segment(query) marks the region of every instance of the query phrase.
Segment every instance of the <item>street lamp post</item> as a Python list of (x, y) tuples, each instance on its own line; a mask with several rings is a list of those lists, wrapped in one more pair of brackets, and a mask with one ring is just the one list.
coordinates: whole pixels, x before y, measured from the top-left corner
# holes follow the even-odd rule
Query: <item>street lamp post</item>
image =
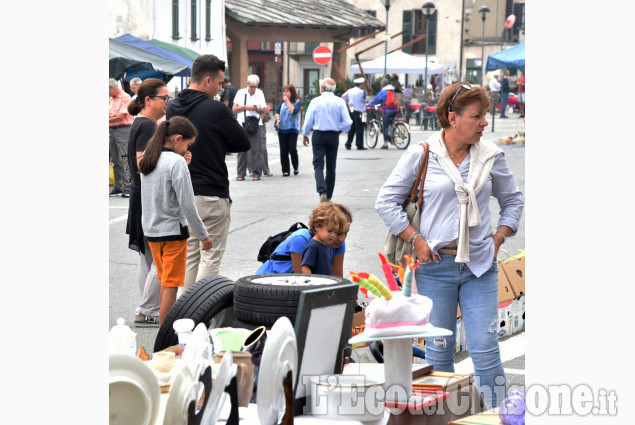
[(390, 0), (380, 0), (386, 11), (385, 32), (384, 36), (385, 44), (385, 50), (384, 73), (384, 77), (386, 77), (387, 69), (387, 54), (389, 37), (388, 30), (388, 23), (389, 9), (391, 5), (393, 2)]
[(482, 14), (482, 52), (481, 56), (482, 74), (482, 84), (480, 85), (484, 86), (485, 63), (484, 60), (484, 38), (485, 28), (486, 14), (490, 12), (490, 9), (485, 5), (479, 8), (478, 12)]
[(428, 84), (427, 80), (428, 72), (428, 57), (429, 35), (429, 23), (428, 21), (431, 15), (434, 13), (435, 7), (434, 3), (430, 2), (427, 2), (422, 5), (423, 12), (426, 17), (426, 47), (425, 51), (426, 65), (424, 77), (424, 98), (426, 102), (428, 101), (427, 88)]

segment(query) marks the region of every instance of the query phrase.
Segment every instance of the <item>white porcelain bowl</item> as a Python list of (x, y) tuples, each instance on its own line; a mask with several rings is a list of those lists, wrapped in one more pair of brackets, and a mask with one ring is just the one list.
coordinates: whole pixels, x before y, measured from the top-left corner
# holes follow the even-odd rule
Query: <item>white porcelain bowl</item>
[(310, 413), (320, 419), (358, 421), (374, 421), (383, 417), (384, 413), (384, 397), (383, 382), (372, 380), (362, 375), (323, 375), (311, 378)]
[(151, 369), (146, 366), (139, 358), (125, 354), (111, 354), (109, 358), (109, 423), (118, 424), (152, 425), (156, 420), (160, 405), (160, 393), (158, 381)]

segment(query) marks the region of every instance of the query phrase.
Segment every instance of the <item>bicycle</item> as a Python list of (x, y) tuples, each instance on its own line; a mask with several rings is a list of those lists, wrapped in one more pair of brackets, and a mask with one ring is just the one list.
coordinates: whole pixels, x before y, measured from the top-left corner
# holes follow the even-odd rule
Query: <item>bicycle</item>
[[(370, 148), (375, 148), (380, 133), (383, 133), (383, 129), (382, 120), (379, 111), (379, 105), (377, 105), (373, 108), (367, 108), (366, 116), (361, 120), (366, 124), (365, 133), (364, 131), (366, 145)], [(401, 121), (397, 120), (397, 115), (391, 119), (389, 131), (389, 143), (402, 150), (407, 148), (410, 142), (410, 133), (408, 125)], [(365, 120), (363, 119), (369, 117)]]

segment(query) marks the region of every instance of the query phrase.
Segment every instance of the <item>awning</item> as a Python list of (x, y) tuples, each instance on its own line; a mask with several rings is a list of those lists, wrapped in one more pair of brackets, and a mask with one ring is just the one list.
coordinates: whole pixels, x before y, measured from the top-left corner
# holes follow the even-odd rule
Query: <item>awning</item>
[(174, 61), (186, 65), (188, 68), (176, 74), (178, 76), (184, 76), (189, 77), (191, 74), (191, 68), (193, 61), (192, 59), (188, 58), (150, 42), (131, 35), (132, 34), (126, 34), (116, 38), (116, 40), (123, 42)]
[(192, 60), (193, 61), (201, 54), (193, 50), (183, 47), (155, 39), (153, 39), (148, 41), (148, 42), (167, 50), (171, 51), (181, 56)]
[[(407, 54), (400, 50), (387, 54), (386, 67), (386, 73), (421, 74), (425, 74), (427, 66), (427, 75), (438, 74), (443, 74), (444, 70), (443, 65), (428, 61), (423, 57), (419, 57)], [(367, 74), (384, 74), (384, 69), (385, 57), (383, 55), (375, 59), (361, 63), (362, 70)], [(361, 73), (358, 64), (352, 64), (350, 71), (350, 78), (355, 74)]]
[(135, 68), (153, 69), (163, 75), (163, 81), (167, 82), (174, 76), (187, 69), (188, 66), (134, 46), (109, 37), (109, 77), (118, 80), (122, 77), (124, 73), (130, 69)]
[(513, 69), (519, 69), (524, 72), (525, 70), (525, 41), (514, 46), (496, 53), (488, 57), (485, 70), (488, 71), (504, 68)]

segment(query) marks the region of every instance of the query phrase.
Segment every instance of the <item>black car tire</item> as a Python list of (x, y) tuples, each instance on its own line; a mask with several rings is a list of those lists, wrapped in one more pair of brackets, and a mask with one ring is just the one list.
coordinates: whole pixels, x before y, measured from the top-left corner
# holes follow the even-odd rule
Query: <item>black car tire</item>
[(174, 321), (184, 318), (190, 318), (195, 322), (195, 326), (202, 322), (210, 329), (220, 327), (243, 327), (250, 329), (257, 327), (236, 320), (233, 310), (233, 303), (234, 281), (220, 275), (211, 275), (200, 280), (185, 291), (178, 299), (167, 315), (159, 330), (155, 340), (154, 353), (178, 344), (178, 338), (173, 326)]
[(288, 318), (294, 323), (297, 312), (299, 299), (302, 291), (308, 289), (316, 289), (334, 285), (350, 283), (347, 279), (335, 276), (321, 275), (275, 274), (268, 275), (255, 275), (243, 277), (236, 281), (234, 289), (234, 313), (237, 320), (256, 325), (272, 326), (278, 318), (284, 316)]

